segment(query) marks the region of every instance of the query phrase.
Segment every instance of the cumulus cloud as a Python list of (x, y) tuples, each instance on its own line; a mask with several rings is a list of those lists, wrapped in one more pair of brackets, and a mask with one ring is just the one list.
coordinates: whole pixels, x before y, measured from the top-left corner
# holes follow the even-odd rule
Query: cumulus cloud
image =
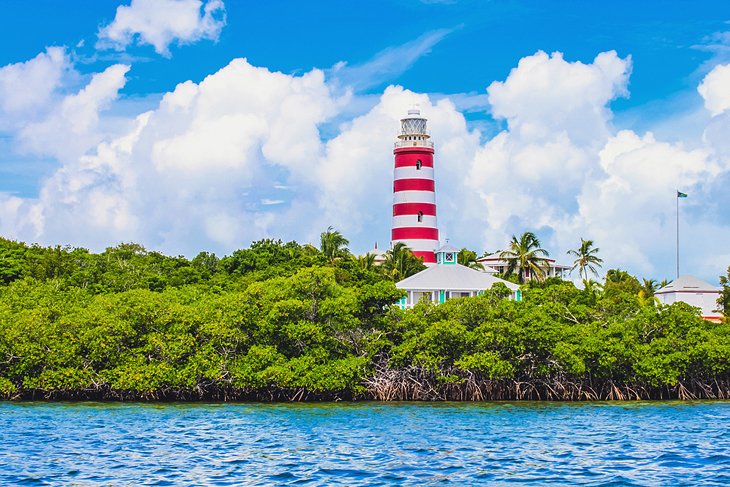
[[(566, 231), (556, 234), (564, 246), (570, 246), (569, 238), (580, 232), (601, 243), (601, 247), (613, 262), (650, 276), (671, 277), (668, 273), (674, 263), (675, 221), (675, 190), (680, 189), (691, 194), (690, 208), (685, 208), (684, 200), (682, 223), (688, 235), (695, 237), (683, 240), (685, 251), (696, 238), (696, 227), (711, 226), (693, 207), (692, 200), (706, 198), (705, 184), (721, 173), (722, 169), (710, 156), (709, 151), (703, 149), (687, 150), (680, 145), (657, 141), (650, 132), (642, 136), (628, 130), (624, 130), (609, 138), (599, 155), (599, 162), (604, 174), (585, 184), (578, 198), (579, 206), (578, 212), (563, 221)], [(690, 260), (695, 265), (707, 256), (694, 254)], [(665, 272), (663, 276), (656, 276), (656, 272)]]
[(6, 65), (0, 68), (0, 120), (5, 119), (1, 124), (0, 129), (8, 129), (11, 124), (17, 125), (35, 116), (44, 110), (56, 97), (60, 88), (68, 81), (73, 70), (69, 57), (64, 48), (58, 47), (50, 47), (29, 61)]
[(576, 196), (585, 182), (597, 174), (596, 156), (612, 130), (610, 125), (611, 113), (607, 105), (614, 98), (626, 95), (631, 63), (630, 58), (621, 59), (614, 51), (599, 54), (591, 64), (566, 61), (560, 52), (549, 55), (542, 52), (523, 58), (504, 81), (493, 82), (487, 90), (493, 115), (506, 120), (508, 128), (478, 149), (462, 184), (472, 189), (479, 199), (479, 204), (470, 205), (471, 210), (464, 213), (467, 219), (484, 221), (483, 237), (487, 248), (494, 250), (501, 247), (510, 235), (526, 228), (552, 227), (552, 223), (577, 210)]
[[(723, 271), (716, 261), (728, 236), (725, 212), (708, 213), (707, 209), (728, 200), (718, 181), (730, 179), (728, 161), (719, 156), (719, 145), (708, 143), (705, 147), (688, 149), (681, 144), (660, 141), (651, 133), (641, 134), (613, 128), (609, 102), (617, 97), (626, 96), (631, 66), (630, 58), (620, 59), (615, 52), (600, 53), (592, 63), (567, 62), (562, 55), (539, 53), (521, 60), (504, 81), (491, 83), (488, 92), (493, 114), (506, 120), (508, 128), (477, 149), (462, 187), (469, 187), (479, 199), (469, 201), (456, 224), (461, 235), (468, 234), (468, 222), (482, 221), (481, 243), (488, 250), (500, 249), (511, 235), (528, 229), (537, 231), (558, 261), (567, 249), (576, 247), (581, 237), (596, 240), (608, 267), (621, 267), (652, 277), (671, 277), (674, 268), (675, 190), (680, 188), (692, 196), (683, 203), (680, 219), (684, 229), (682, 243), (686, 265), (682, 268), (715, 274)], [(706, 131), (706, 142), (710, 141), (711, 124)]]
[(118, 92), (126, 82), (125, 76), (130, 67), (126, 65), (113, 65), (102, 72), (93, 75), (89, 83), (77, 93), (65, 96), (44, 119), (29, 122), (19, 130), (17, 141), (22, 152), (56, 157), (62, 161), (82, 156), (88, 149), (98, 144), (103, 136), (98, 132), (99, 113), (118, 97)]
[[(27, 201), (19, 206), (17, 200), (5, 199), (6, 212), (37, 214), (35, 226), (17, 225), (25, 219), (5, 217), (5, 226), (16, 225), (10, 232), (25, 238), (96, 246), (133, 239), (171, 252), (190, 252), (205, 247), (229, 251), (244, 242), (285, 231), (302, 216), (278, 208), (264, 209), (261, 200), (277, 200), (282, 192), (293, 198), (300, 193), (303, 201), (313, 201), (318, 180), (314, 168), (323, 149), (318, 126), (334, 114), (340, 99), (333, 97), (321, 71), (314, 70), (302, 76), (291, 76), (251, 66), (245, 59), (237, 59), (200, 83), (184, 82), (165, 95), (157, 108), (137, 117), (128, 133), (99, 144), (93, 152), (67, 161), (45, 184), (37, 201)], [(58, 119), (47, 120), (33, 136), (57, 129), (56, 121), (75, 119), (74, 126), (93, 125), (98, 109), (123, 82), (126, 66), (113, 66), (95, 76), (83, 91), (65, 100)], [(289, 189), (281, 190), (282, 178)]]
[(627, 85), (631, 67), (631, 58), (620, 59), (615, 51), (600, 53), (591, 64), (564, 61), (562, 53), (557, 52), (549, 55), (541, 51), (533, 55), (522, 58), (504, 82), (495, 81), (488, 88), (489, 99), (494, 117), (506, 119), (511, 133), (536, 139), (550, 138), (557, 127), (574, 139), (582, 143), (606, 134), (606, 124), (612, 115), (606, 104), (614, 98), (628, 95)]
[(730, 64), (715, 66), (704, 78), (697, 90), (704, 99), (705, 106), (714, 116), (718, 115), (730, 109)]
[[(674, 263), (674, 189), (690, 193), (682, 208), (687, 265), (711, 276), (721, 271), (709, 257), (727, 253), (729, 216), (721, 207), (730, 203), (724, 189), (730, 181), (730, 165), (707, 127), (704, 148), (660, 141), (655, 135), (614, 128), (610, 101), (626, 95), (632, 60), (611, 52), (601, 53), (590, 63), (570, 62), (559, 53), (539, 53), (523, 58), (505, 79), (491, 84), (486, 93), (494, 117), (504, 122), (505, 129), (486, 141), (448, 96), (433, 97), (391, 85), (354, 116), (351, 108), (363, 99), (316, 69), (301, 75), (280, 74), (238, 59), (198, 83), (187, 81), (163, 96), (157, 107), (128, 121), (123, 135), (103, 132), (104, 108), (114, 101), (129, 68), (119, 64), (93, 76), (81, 90), (57, 98), (54, 109), (18, 132), (17, 139), (39, 143), (25, 147), (40, 153), (55, 145), (50, 135), (85, 141), (72, 151), (52, 153), (62, 166), (45, 181), (37, 198), (27, 199), (0, 194), (0, 232), (11, 237), (46, 243), (68, 243), (96, 248), (132, 240), (166, 252), (193, 255), (201, 250), (229, 252), (259, 238), (270, 237), (315, 242), (320, 231), (332, 224), (349, 237), (355, 250), (368, 250), (377, 239), (384, 248), (389, 240), (393, 146), (400, 119), (413, 104), (420, 106), (436, 143), (436, 172), (441, 236), (479, 251), (502, 249), (511, 235), (527, 230), (537, 231), (558, 261), (583, 238), (595, 239), (609, 268), (618, 266), (656, 278), (668, 277)], [(68, 120), (81, 129), (81, 136), (62, 126)], [(711, 121), (718, 124), (726, 114), (718, 114)], [(708, 97), (724, 96), (710, 89)]]
[(123, 50), (132, 43), (152, 45), (156, 52), (166, 57), (170, 56), (169, 46), (174, 43), (181, 44), (189, 44), (204, 39), (217, 40), (225, 23), (225, 7), (222, 0), (208, 0), (204, 3), (200, 0), (132, 0), (131, 5), (118, 7), (113, 21), (99, 30), (97, 47), (111, 47), (118, 50)]

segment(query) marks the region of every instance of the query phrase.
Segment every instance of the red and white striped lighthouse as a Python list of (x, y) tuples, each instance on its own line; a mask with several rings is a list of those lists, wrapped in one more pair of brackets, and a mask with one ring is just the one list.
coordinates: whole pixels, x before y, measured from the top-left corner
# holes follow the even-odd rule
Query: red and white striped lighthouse
[(433, 144), (427, 132), (427, 120), (422, 118), (418, 109), (410, 109), (407, 117), (401, 120), (401, 131), (395, 144), (394, 152), (395, 158), (392, 236), (392, 245), (401, 242), (405, 243), (416, 256), (423, 258), (424, 264), (436, 263), (435, 252), (439, 247), (439, 237), (436, 218), (436, 210), (433, 155), (434, 151)]

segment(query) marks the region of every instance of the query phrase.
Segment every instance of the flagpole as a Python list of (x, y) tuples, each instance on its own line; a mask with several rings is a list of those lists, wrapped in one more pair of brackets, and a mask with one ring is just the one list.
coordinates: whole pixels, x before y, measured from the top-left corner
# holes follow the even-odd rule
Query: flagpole
[(676, 203), (676, 275), (679, 279), (679, 205), (679, 190), (677, 190), (675, 195)]

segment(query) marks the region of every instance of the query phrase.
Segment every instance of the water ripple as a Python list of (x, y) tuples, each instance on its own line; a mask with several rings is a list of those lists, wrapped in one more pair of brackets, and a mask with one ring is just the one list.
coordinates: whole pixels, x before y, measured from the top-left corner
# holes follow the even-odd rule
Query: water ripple
[(730, 485), (730, 402), (666, 403), (612, 403), (570, 404), (533, 403), (429, 404), (416, 403), (300, 404), (214, 404), (0, 403), (0, 485), (218, 485), (373, 485), (558, 485), (579, 484), (591, 486), (676, 484), (681, 485)]

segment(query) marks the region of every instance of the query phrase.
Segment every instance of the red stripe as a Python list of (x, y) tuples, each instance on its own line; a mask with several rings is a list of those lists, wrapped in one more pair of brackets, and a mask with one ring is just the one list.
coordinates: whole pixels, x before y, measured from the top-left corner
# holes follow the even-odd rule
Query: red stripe
[(436, 262), (435, 253), (432, 251), (414, 251), (412, 252), (415, 256), (423, 258), (423, 262), (426, 263), (434, 263)]
[(417, 215), (420, 211), (425, 215), (436, 216), (436, 205), (431, 203), (397, 203), (393, 205), (393, 216), (412, 215)]
[(435, 191), (435, 185), (434, 180), (430, 179), (420, 179), (411, 178), (407, 179), (399, 179), (394, 181), (394, 192), (403, 191)]
[(417, 239), (422, 240), (438, 240), (438, 228), (408, 227), (404, 227), (400, 228), (396, 228), (392, 229), (392, 241), (403, 240)]
[(420, 160), (422, 167), (433, 167), (433, 154), (428, 152), (410, 152), (406, 153), (396, 153), (395, 158), (395, 167), (413, 167), (417, 166), (417, 161)]
[(424, 153), (433, 154), (435, 151), (433, 147), (411, 146), (404, 147), (394, 148), (394, 154), (415, 153)]

